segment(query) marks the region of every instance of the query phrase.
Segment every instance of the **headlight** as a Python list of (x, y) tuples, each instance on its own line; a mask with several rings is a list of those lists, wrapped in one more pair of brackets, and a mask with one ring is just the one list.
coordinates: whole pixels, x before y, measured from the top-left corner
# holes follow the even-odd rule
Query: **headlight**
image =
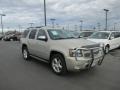
[(76, 51), (77, 50), (71, 49), (69, 49), (69, 53), (70, 57), (76, 57), (74, 56), (78, 57), (82, 57), (83, 55), (82, 54), (82, 50), (80, 50), (80, 49)]

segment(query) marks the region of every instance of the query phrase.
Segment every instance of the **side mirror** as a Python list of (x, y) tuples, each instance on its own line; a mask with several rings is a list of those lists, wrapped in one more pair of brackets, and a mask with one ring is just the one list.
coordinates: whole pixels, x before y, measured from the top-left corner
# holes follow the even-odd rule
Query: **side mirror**
[(46, 36), (40, 36), (39, 35), (38, 40), (47, 41), (47, 40)]

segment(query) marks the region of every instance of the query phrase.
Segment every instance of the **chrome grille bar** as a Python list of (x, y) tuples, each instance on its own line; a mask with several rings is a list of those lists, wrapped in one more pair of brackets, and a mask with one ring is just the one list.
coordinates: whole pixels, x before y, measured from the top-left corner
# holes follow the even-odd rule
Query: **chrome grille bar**
[[(102, 51), (104, 49), (102, 47), (95, 47), (96, 48), (77, 48), (75, 52), (75, 59), (78, 61), (77, 57), (78, 59), (77, 55), (77, 51), (80, 50), (86, 50), (90, 51), (91, 56), (91, 60), (89, 66), (88, 67), (89, 69), (92, 65), (94, 61), (94, 51), (95, 49), (99, 49), (100, 51), (100, 48), (101, 48)], [(103, 55), (100, 56), (103, 57), (102, 61), (101, 59), (102, 62), (104, 58), (104, 52)]]

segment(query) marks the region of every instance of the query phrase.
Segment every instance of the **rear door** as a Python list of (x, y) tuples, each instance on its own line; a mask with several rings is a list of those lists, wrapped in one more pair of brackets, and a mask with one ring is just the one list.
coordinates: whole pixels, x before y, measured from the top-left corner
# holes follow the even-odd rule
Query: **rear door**
[(111, 36), (110, 37), (110, 42), (109, 40), (110, 44), (110, 48), (113, 49), (117, 48), (120, 44), (120, 37), (119, 32), (112, 32)]
[(109, 40), (110, 48), (110, 49), (114, 49), (116, 46), (114, 45), (116, 45), (115, 32), (112, 32)]
[(37, 30), (35, 29), (31, 30), (31, 31), (28, 37), (28, 49), (31, 55), (32, 53), (34, 56), (35, 52), (35, 45), (36, 41), (35, 43), (36, 34)]
[(115, 42), (116, 40), (115, 44), (117, 45), (114, 46), (119, 47), (120, 45), (120, 32), (115, 32)]

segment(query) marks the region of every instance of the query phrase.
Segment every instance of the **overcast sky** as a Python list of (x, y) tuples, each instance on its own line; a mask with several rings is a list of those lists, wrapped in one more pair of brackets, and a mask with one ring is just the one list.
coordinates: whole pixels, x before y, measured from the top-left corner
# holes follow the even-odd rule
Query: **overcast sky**
[[(105, 12), (102, 10), (105, 8), (110, 10), (109, 15), (108, 13), (109, 23), (109, 28), (113, 28), (113, 24), (115, 23), (119, 23), (117, 25), (118, 27), (116, 28), (120, 28), (120, 19), (120, 0), (46, 0), (47, 8), (47, 23), (51, 25), (50, 18), (55, 18), (56, 20), (56, 24), (65, 25), (78, 25), (79, 27), (80, 23), (80, 19), (81, 20), (85, 21), (83, 23), (84, 29), (93, 28), (95, 25), (97, 28), (97, 22), (101, 23), (101, 28), (103, 28), (105, 23)], [(24, 28), (29, 26), (31, 25), (27, 24), (32, 22), (36, 24), (34, 25), (44, 25), (43, 1), (45, 0), (0, 0), (0, 13), (5, 13), (6, 15), (3, 19), (4, 24), (4, 28), (18, 28), (18, 25), (20, 25)]]

